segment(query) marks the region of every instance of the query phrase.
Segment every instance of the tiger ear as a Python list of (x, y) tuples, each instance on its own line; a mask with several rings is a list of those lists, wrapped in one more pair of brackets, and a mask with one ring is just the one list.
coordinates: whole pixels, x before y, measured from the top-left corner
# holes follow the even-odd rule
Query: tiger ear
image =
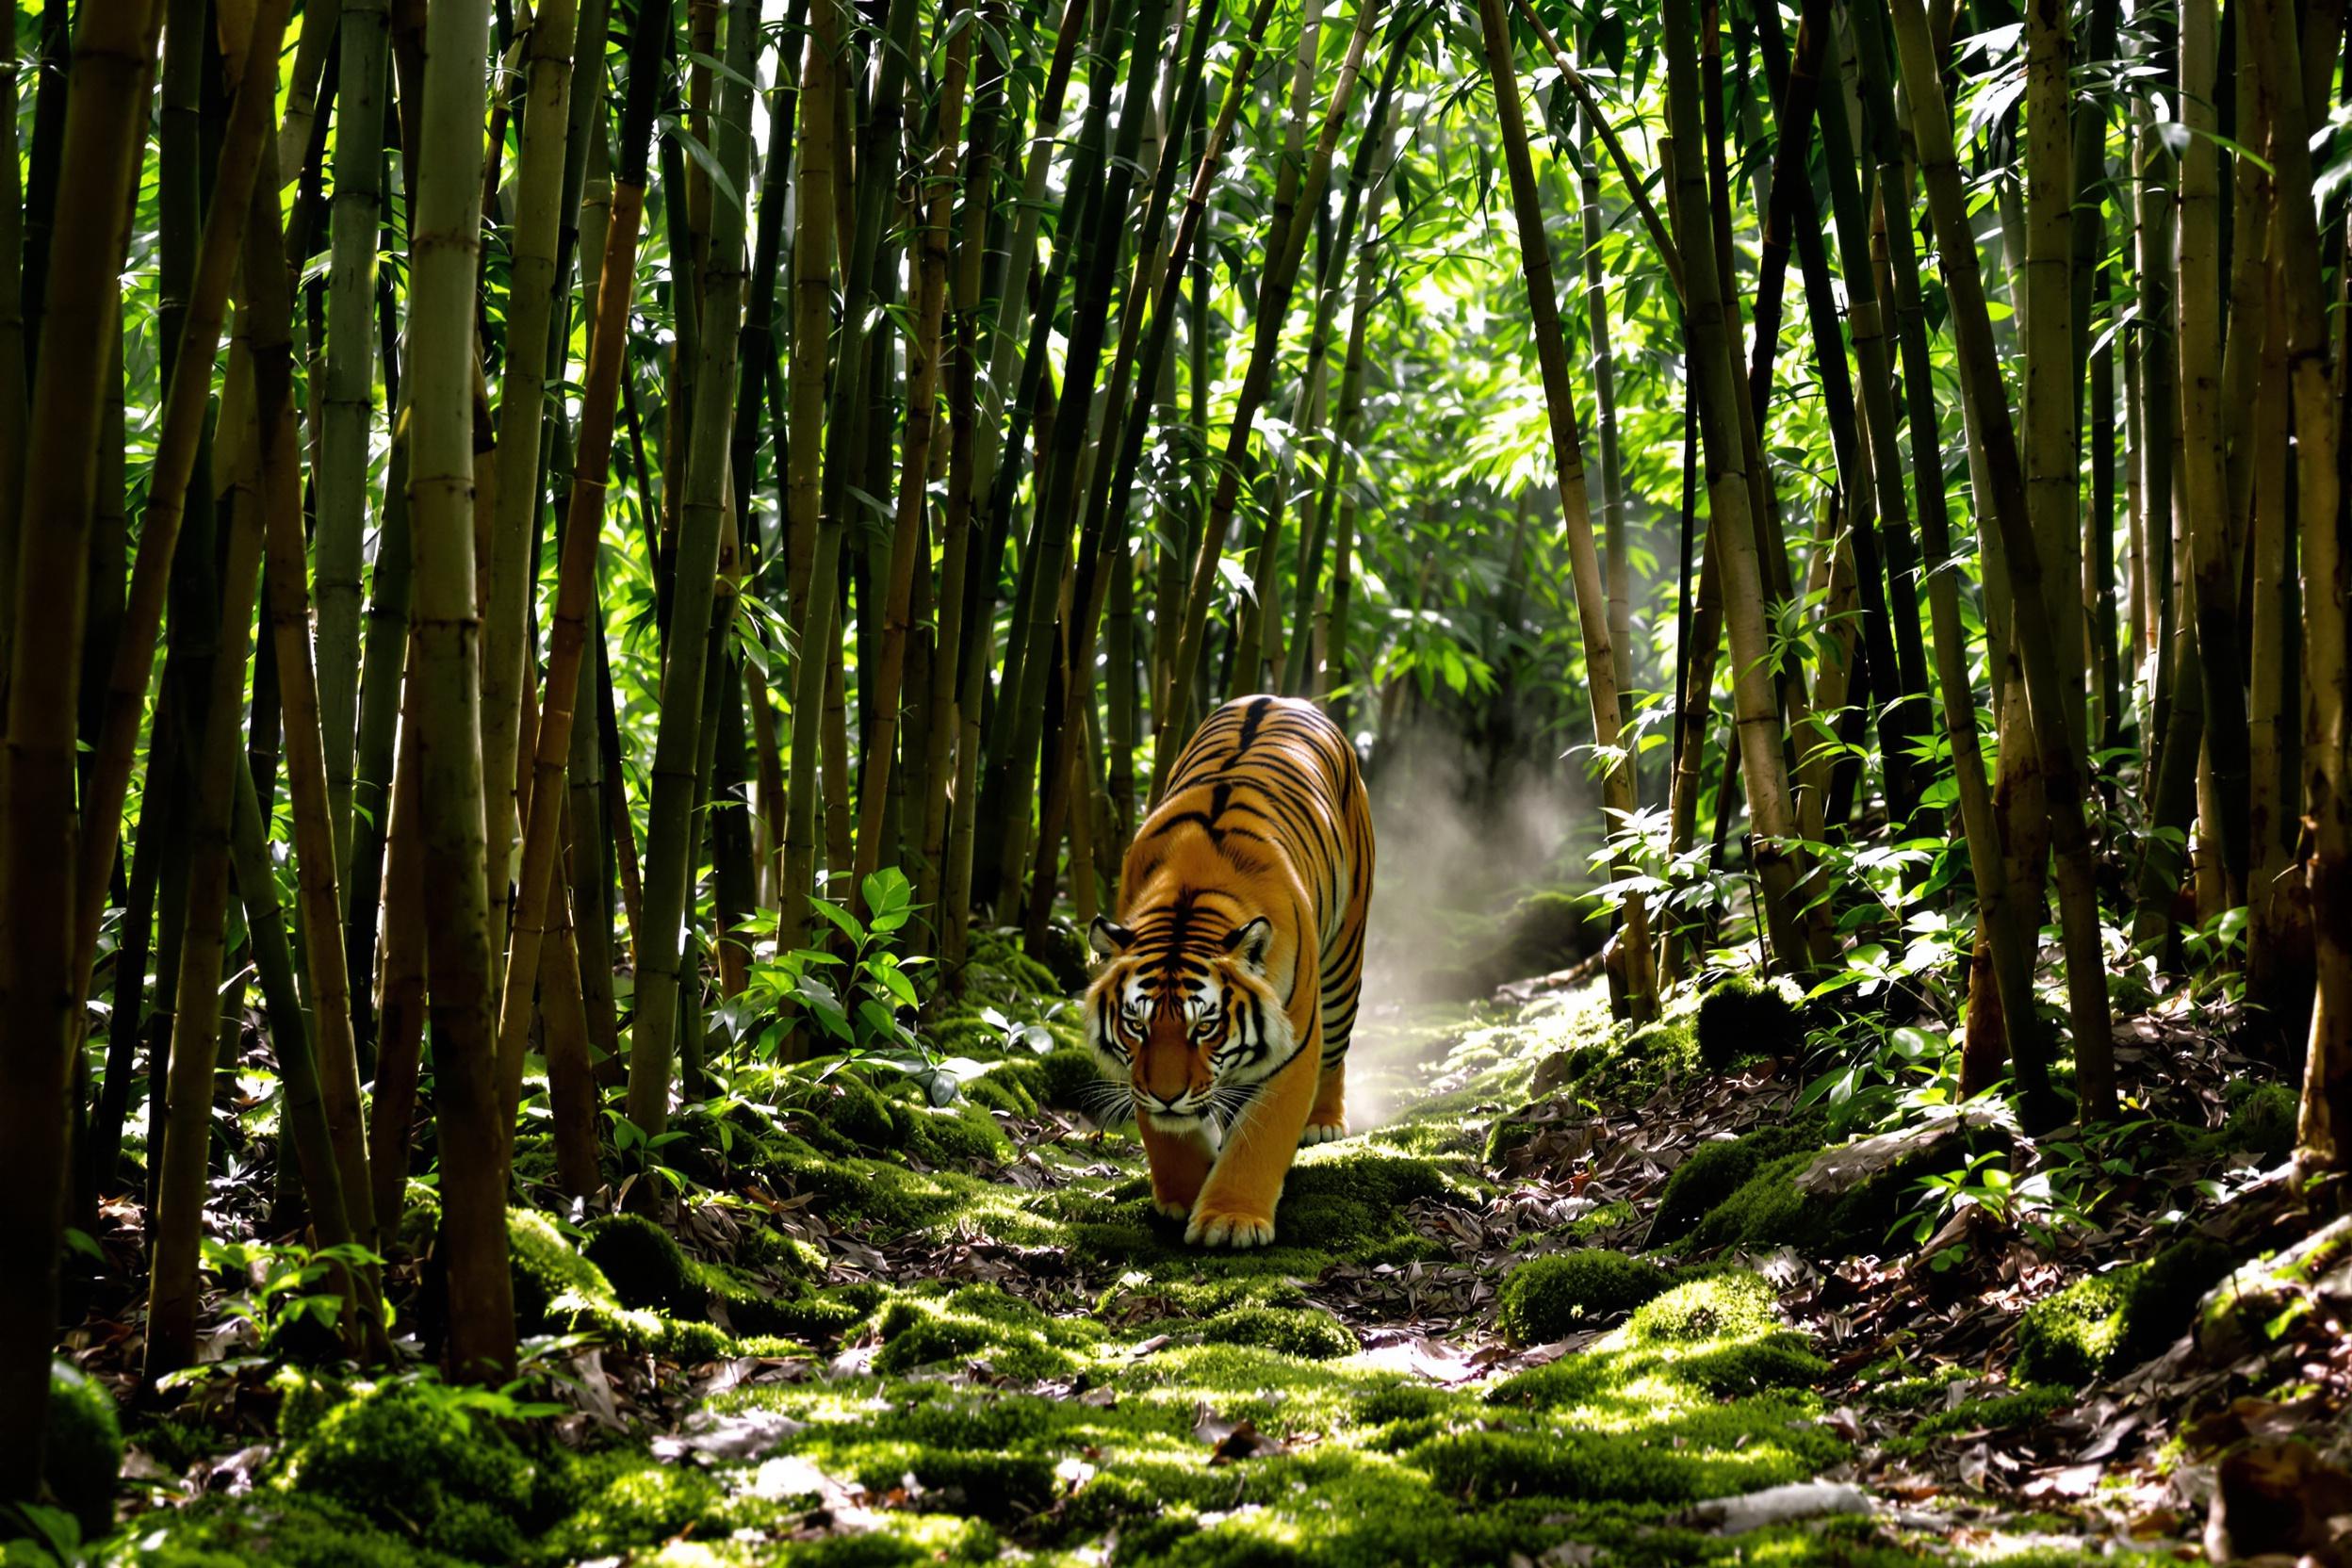
[(1094, 953), (1104, 959), (1118, 956), (1136, 940), (1136, 934), (1131, 929), (1109, 921), (1098, 915), (1089, 926), (1089, 940)]
[(1263, 973), (1274, 933), (1270, 921), (1262, 916), (1253, 919), (1233, 930), (1226, 939), (1226, 950), (1253, 973)]

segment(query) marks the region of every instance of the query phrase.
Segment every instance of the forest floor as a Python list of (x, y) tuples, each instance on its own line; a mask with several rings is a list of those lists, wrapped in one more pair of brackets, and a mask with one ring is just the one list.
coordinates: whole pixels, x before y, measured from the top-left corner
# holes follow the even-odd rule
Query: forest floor
[[(2351, 1544), (2349, 1267), (2333, 1249), (2239, 1270), (2246, 1308), (2197, 1315), (2205, 1287), (2308, 1232), (2278, 1170), (2281, 1095), (2186, 1014), (2124, 1031), (2140, 1120), (2095, 1148), (1942, 1110), (1904, 1036), (1822, 1103), (1801, 1105), (1803, 1035), (1768, 1003), (1722, 1011), (1704, 1069), (1688, 1001), (1663, 1025), (1627, 1036), (1591, 979), (1527, 983), (1477, 1006), (1374, 1009), (1352, 1063), (1361, 1131), (1298, 1156), (1268, 1250), (1204, 1253), (1152, 1215), (1135, 1142), (1073, 1114), (1090, 1071), (1055, 988), (1003, 949), (977, 999), (940, 1032), (968, 1074), (959, 1095), (854, 1066), (823, 1079), (744, 1073), (673, 1150), (685, 1195), (669, 1233), (554, 1201), (514, 1226), (531, 1376), (504, 1395), (449, 1388), (418, 1371), (364, 1380), (302, 1359), (318, 1348), (277, 1252), (233, 1256), (201, 1376), (130, 1406), (118, 1560), (161, 1564), (821, 1562), (1881, 1564), (2230, 1559), (2343, 1564)], [(97, 1384), (130, 1394), (139, 1310), (101, 1281), (68, 1350)], [(432, 1266), (401, 1262), (387, 1280), (431, 1347)], [(101, 1242), (118, 1282), (135, 1279), (137, 1210), (115, 1208)], [(220, 1232), (268, 1230), (232, 1174), (220, 1191)], [(431, 1189), (414, 1184), (407, 1234), (430, 1235)]]

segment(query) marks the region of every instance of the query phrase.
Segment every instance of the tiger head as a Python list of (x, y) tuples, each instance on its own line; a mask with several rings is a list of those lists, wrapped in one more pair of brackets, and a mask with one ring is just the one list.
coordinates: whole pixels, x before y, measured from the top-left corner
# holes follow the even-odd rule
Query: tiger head
[(1293, 1054), (1294, 1029), (1266, 968), (1275, 927), (1261, 915), (1234, 925), (1220, 939), (1189, 931), (1190, 939), (1156, 942), (1148, 927), (1142, 932), (1098, 917), (1091, 925), (1091, 944), (1104, 961), (1086, 998), (1086, 1041), (1112, 1085), (1110, 1102), (1168, 1132), (1205, 1132), (1214, 1139), (1246, 1101), (1252, 1086), (1287, 1063)]

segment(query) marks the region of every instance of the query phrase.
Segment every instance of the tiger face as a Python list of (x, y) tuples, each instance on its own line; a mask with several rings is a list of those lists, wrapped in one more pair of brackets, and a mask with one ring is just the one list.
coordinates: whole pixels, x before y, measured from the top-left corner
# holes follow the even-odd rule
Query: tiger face
[(1288, 1063), (1294, 1049), (1294, 1028), (1266, 970), (1275, 928), (1261, 916), (1235, 926), (1222, 939), (1162, 949), (1135, 930), (1098, 917), (1089, 931), (1094, 950), (1106, 960), (1086, 993), (1086, 1039), (1108, 1081), (1125, 1087), (1122, 1105), (1167, 1133), (1201, 1133), (1215, 1142), (1257, 1084)]

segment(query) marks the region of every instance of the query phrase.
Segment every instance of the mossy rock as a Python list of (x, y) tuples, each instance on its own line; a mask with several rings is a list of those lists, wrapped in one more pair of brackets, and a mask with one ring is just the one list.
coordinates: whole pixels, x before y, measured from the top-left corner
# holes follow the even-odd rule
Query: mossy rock
[(2191, 1324), (2199, 1297), (2230, 1270), (2229, 1250), (2205, 1237), (2193, 1237), (2170, 1245), (2149, 1260), (2085, 1277), (2027, 1308), (2018, 1325), (2017, 1376), (2020, 1381), (2078, 1387), (2129, 1368), (2161, 1350)]
[(1243, 1306), (1218, 1314), (1199, 1326), (1202, 1340), (1212, 1344), (1250, 1345), (1311, 1360), (1331, 1360), (1354, 1354), (1359, 1348), (1355, 1335), (1328, 1313), (1310, 1308)]
[(1653, 1247), (1682, 1238), (1712, 1210), (1741, 1188), (1764, 1164), (1819, 1147), (1818, 1121), (1807, 1116), (1792, 1121), (1763, 1127), (1735, 1139), (1701, 1143), (1671, 1174), (1662, 1191), (1647, 1239)]
[(1702, 995), (1694, 1022), (1699, 1059), (1710, 1071), (1725, 1071), (1743, 1057), (1759, 1054), (1784, 1058), (1797, 1054), (1805, 1040), (1802, 996), (1788, 981), (1754, 974), (1734, 974), (1716, 984)]
[(429, 1550), (478, 1562), (503, 1563), (518, 1560), (547, 1513), (539, 1500), (546, 1471), (487, 1420), (440, 1391), (413, 1384), (367, 1388), (322, 1416), (287, 1457), (281, 1484), (297, 1493), (333, 1500), (359, 1510), (380, 1529), (408, 1535)]
[(597, 1266), (574, 1250), (547, 1217), (530, 1210), (512, 1209), (507, 1217), (510, 1271), (516, 1324), (526, 1332), (584, 1332), (633, 1351), (657, 1354), (689, 1362), (708, 1361), (732, 1353), (731, 1337), (710, 1323), (660, 1310), (626, 1307)]
[(2268, 1082), (2252, 1086), (2239, 1096), (2215, 1138), (2221, 1152), (2231, 1154), (2253, 1153), (2266, 1169), (2284, 1162), (2294, 1152), (2300, 1101), (2295, 1089), (2283, 1083)]
[(700, 1315), (708, 1299), (693, 1263), (667, 1231), (645, 1216), (623, 1213), (601, 1217), (588, 1226), (580, 1251), (584, 1259), (600, 1270), (612, 1295), (626, 1307)]
[(1092, 1113), (1102, 1111), (1108, 1082), (1092, 1054), (1083, 1048), (1061, 1047), (1037, 1060), (1036, 1066), (1041, 1077), (1043, 1092), (1036, 1096), (1041, 1104), (1058, 1110)]
[(2317, 1285), (2338, 1295), (2352, 1277), (2352, 1214), (2334, 1219), (2277, 1254), (2257, 1257), (2230, 1270), (2203, 1296), (2197, 1305), (2197, 1331), (2200, 1348), (2214, 1362), (2230, 1362), (2273, 1340), (2311, 1306)]
[(1607, 1249), (1584, 1249), (1535, 1258), (1515, 1267), (1503, 1283), (1499, 1300), (1499, 1322), (1506, 1338), (1517, 1346), (1560, 1340), (1578, 1329), (1638, 1307), (1666, 1290), (1671, 1281), (1658, 1266)]
[(1763, 1164), (1732, 1196), (1708, 1212), (1690, 1233), (1691, 1246), (1704, 1250), (1738, 1246), (1752, 1249), (1787, 1247), (1815, 1257), (1848, 1257), (1878, 1248), (1901, 1214), (1916, 1172), (1910, 1164), (1894, 1166), (1839, 1193), (1808, 1193), (1799, 1188), (1798, 1180), (1821, 1155), (1801, 1151)]
[(41, 1478), (48, 1495), (77, 1521), (84, 1540), (94, 1541), (112, 1532), (115, 1492), (123, 1448), (114, 1400), (102, 1386), (64, 1361), (52, 1362), (48, 1411), (42, 1436)]

